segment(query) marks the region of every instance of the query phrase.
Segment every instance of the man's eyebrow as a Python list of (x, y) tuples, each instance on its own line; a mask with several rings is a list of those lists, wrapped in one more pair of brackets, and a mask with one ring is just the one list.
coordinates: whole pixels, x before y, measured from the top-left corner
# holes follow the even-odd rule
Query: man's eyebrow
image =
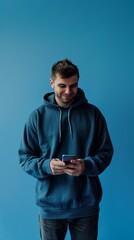
[(70, 86), (74, 85), (78, 85), (78, 82), (76, 82), (70, 85)]
[[(72, 84), (70, 84), (69, 87), (76, 86), (78, 85), (78, 82)], [(62, 83), (58, 83), (57, 86), (66, 86), (66, 84)]]
[(58, 83), (57, 86), (66, 86), (66, 85), (62, 83)]

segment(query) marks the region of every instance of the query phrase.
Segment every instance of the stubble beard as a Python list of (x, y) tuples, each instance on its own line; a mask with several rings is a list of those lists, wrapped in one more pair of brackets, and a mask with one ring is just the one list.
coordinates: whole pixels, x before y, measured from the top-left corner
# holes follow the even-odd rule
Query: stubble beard
[[(56, 97), (59, 101), (60, 102), (65, 105), (72, 105), (70, 104), (74, 101), (75, 95), (70, 95), (69, 99), (67, 100), (68, 99), (64, 100), (64, 95), (62, 98), (62, 95), (56, 94)], [(65, 96), (65, 98), (66, 98), (66, 97)]]

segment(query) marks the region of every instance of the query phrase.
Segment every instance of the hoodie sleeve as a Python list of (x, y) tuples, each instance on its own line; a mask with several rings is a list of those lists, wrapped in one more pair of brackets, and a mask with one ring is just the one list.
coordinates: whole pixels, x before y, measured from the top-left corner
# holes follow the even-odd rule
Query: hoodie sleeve
[(49, 174), (53, 174), (52, 173), (50, 166), (50, 163), (51, 159), (46, 159), (46, 158), (42, 156), (41, 150), (39, 144), (37, 131), (36, 124), (37, 118), (37, 114), (33, 113), (34, 114), (31, 114), (26, 124), (25, 125), (22, 139), (18, 153), (19, 153), (20, 165), (24, 171), (36, 178), (41, 179), (47, 178)]
[(113, 154), (114, 151), (112, 143), (110, 137), (105, 119), (99, 110), (98, 109), (98, 113), (99, 113), (96, 120), (96, 124), (94, 140), (94, 144), (93, 151), (92, 155), (85, 157), (85, 169), (83, 174), (85, 174), (89, 176), (97, 176), (100, 174), (107, 168), (111, 161)]

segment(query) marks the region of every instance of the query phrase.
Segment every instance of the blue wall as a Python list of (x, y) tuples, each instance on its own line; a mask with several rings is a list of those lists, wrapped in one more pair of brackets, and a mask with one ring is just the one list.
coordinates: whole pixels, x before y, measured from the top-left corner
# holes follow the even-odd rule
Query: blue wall
[(17, 152), (22, 134), (24, 124), (30, 112), (42, 103), (42, 97), (44, 93), (51, 90), (49, 83), (51, 65), (56, 61), (65, 57), (69, 58), (79, 66), (81, 76), (80, 80), (80, 84), (90, 102), (98, 106), (105, 116), (107, 121), (110, 133), (115, 149), (113, 160), (109, 168), (100, 176), (104, 192), (101, 207), (99, 226), (99, 240), (134, 240), (134, 225), (134, 173), (133, 169), (134, 165), (134, 159), (133, 155), (134, 143), (133, 139), (134, 129), (134, 68), (133, 64), (134, 48), (134, 1), (130, 0), (93, 0), (76, 1), (72, 0), (65, 1), (59, 0), (55, 1), (35, 0), (12, 1), (8, 0), (0, 0), (0, 108), (1, 112), (0, 123), (0, 239), (6, 240), (39, 240), (38, 214), (38, 210), (35, 204), (35, 197), (34, 193), (35, 179), (29, 176), (20, 169)]

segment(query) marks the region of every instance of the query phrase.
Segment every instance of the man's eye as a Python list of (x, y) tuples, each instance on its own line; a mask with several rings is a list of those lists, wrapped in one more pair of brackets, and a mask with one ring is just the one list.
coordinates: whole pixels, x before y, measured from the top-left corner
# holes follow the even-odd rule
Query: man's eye
[(78, 84), (75, 84), (70, 87), (73, 88), (74, 88), (78, 86)]
[(65, 86), (63, 85), (58, 86), (61, 88), (65, 88)]

